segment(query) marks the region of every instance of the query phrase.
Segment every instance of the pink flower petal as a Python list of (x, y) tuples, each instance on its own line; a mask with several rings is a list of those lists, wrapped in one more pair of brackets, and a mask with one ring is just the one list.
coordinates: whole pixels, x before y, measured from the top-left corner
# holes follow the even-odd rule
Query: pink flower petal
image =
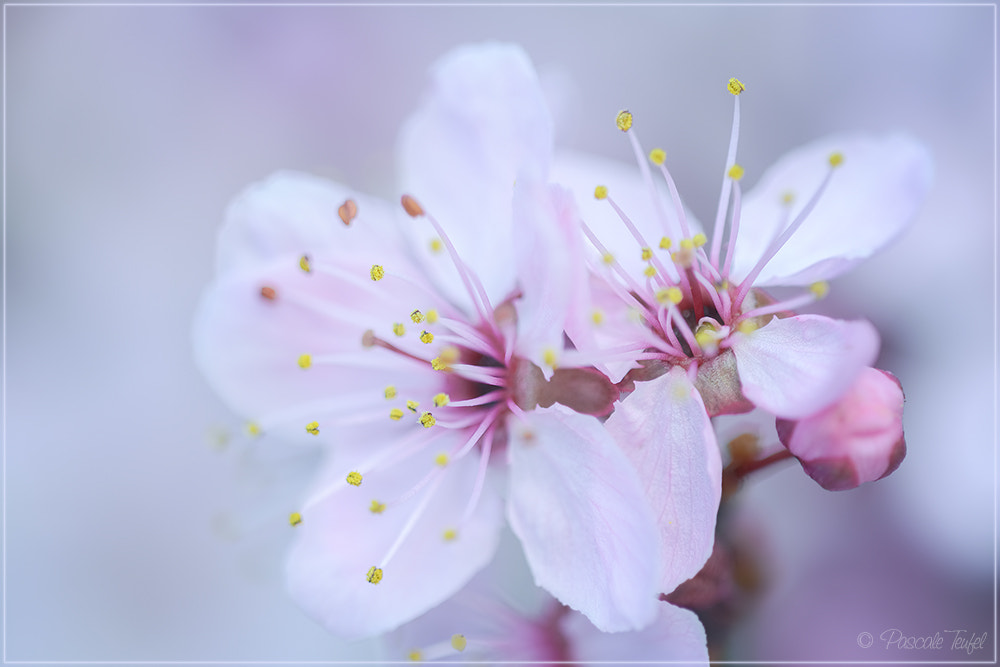
[[(794, 218), (816, 191), (829, 169), (828, 158), (834, 152), (842, 153), (845, 161), (834, 173), (828, 188), (803, 225), (762, 271), (755, 283), (759, 285), (805, 285), (837, 276), (874, 253), (898, 235), (913, 218), (930, 188), (933, 167), (927, 149), (912, 138), (899, 134), (884, 136), (848, 134), (825, 138), (788, 154), (766, 172), (757, 184), (743, 199), (741, 221), (732, 274), (738, 277), (746, 275), (778, 234), (780, 221)], [(788, 192), (794, 196), (789, 213), (782, 199)]]
[(607, 661), (618, 663), (633, 661), (645, 662), (653, 659), (657, 661), (681, 661), (685, 664), (709, 664), (706, 635), (703, 625), (694, 612), (665, 603), (659, 605), (658, 614), (653, 624), (638, 632), (626, 633), (601, 633), (582, 616), (577, 614), (568, 615), (562, 622), (563, 631), (567, 635), (571, 659), (585, 661)]
[(905, 455), (902, 419), (904, 395), (897, 379), (888, 373), (872, 368), (864, 368), (854, 383), (839, 401), (821, 412), (797, 422), (778, 420), (777, 426), (782, 442), (799, 459), (807, 473), (828, 491), (854, 488), (862, 483), (882, 478), (897, 468)]
[(513, 530), (520, 539), (537, 585), (545, 588), (565, 604), (585, 614), (599, 629), (606, 631), (636, 630), (647, 625), (655, 618), (660, 571), (658, 537), (652, 512), (644, 498), (637, 473), (596, 418), (580, 415), (556, 407), (528, 412), (524, 422), (511, 425), (508, 519)]
[[(465, 262), (477, 270), (494, 304), (504, 300), (515, 285), (514, 256), (511, 238), (511, 197), (516, 178), (546, 180), (552, 148), (552, 123), (537, 76), (526, 54), (519, 47), (492, 43), (458, 48), (439, 61), (433, 70), (430, 93), (403, 129), (399, 150), (403, 190), (416, 198), (444, 227)], [(415, 248), (436, 280), (458, 304), (469, 302), (448, 259), (428, 251), (434, 234), (429, 226), (416, 224), (406, 229), (413, 234)]]
[[(454, 445), (459, 434), (448, 433), (423, 451), (391, 467), (365, 474), (360, 486), (352, 486), (343, 481), (359, 460), (334, 459), (317, 488), (318, 493), (334, 484), (334, 490), (315, 504), (302, 510), (302, 523), (295, 528), (297, 538), (287, 562), (288, 585), (293, 599), (330, 631), (343, 638), (357, 638), (384, 633), (430, 609), (455, 593), (490, 561), (496, 549), (503, 520), (501, 498), (490, 485), (484, 491), (469, 522), (458, 526), (475, 482), (478, 459), (474, 454), (448, 463), (437, 486), (432, 482), (410, 500), (393, 507), (391, 501), (418, 482), (427, 472), (436, 468), (434, 456)], [(422, 499), (429, 491), (433, 496), (396, 553), (386, 565), (381, 562)], [(372, 566), (382, 566), (382, 580), (376, 584), (368, 583), (367, 574)], [(381, 514), (370, 512), (372, 500), (390, 504)], [(445, 530), (458, 528), (455, 539), (445, 539)]]
[(656, 512), (664, 564), (661, 592), (668, 593), (698, 572), (711, 554), (715, 538), (715, 526), (721, 495), (721, 458), (712, 425), (700, 396), (682, 369), (674, 366), (666, 375), (648, 382), (637, 382), (635, 391), (624, 399), (605, 425), (639, 473), (649, 504)]
[(762, 328), (749, 334), (735, 333), (732, 337), (732, 346), (744, 395), (757, 406), (785, 419), (799, 419), (820, 411), (839, 399), (855, 380), (862, 369), (874, 362), (879, 346), (878, 332), (865, 320), (843, 321), (816, 315), (800, 315), (786, 319), (774, 318)]

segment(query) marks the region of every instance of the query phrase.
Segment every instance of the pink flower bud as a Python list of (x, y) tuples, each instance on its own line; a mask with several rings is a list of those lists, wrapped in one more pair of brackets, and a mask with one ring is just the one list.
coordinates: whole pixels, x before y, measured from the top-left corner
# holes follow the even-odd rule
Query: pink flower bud
[(885, 477), (898, 467), (905, 455), (905, 444), (902, 423), (904, 397), (899, 381), (890, 373), (872, 368), (865, 368), (851, 387), (837, 403), (807, 418), (797, 421), (778, 419), (776, 425), (780, 440), (801, 463), (806, 473), (827, 490), (843, 490), (855, 488), (862, 483)]

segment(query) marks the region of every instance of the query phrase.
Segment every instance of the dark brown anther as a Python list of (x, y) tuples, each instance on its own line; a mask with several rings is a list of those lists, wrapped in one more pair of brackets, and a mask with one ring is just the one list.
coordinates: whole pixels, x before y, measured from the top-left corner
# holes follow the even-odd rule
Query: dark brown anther
[(349, 226), (357, 215), (358, 209), (356, 202), (352, 199), (348, 199), (338, 208), (338, 214), (345, 226)]

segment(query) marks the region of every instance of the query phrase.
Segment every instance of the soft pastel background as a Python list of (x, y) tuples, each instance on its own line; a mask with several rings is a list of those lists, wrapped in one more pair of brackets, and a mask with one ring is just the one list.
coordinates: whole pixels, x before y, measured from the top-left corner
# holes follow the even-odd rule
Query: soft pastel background
[[(883, 366), (899, 375), (907, 391), (908, 458), (893, 477), (851, 492), (826, 493), (791, 465), (755, 479), (744, 493), (744, 515), (770, 556), (771, 590), (737, 637), (732, 657), (750, 660), (993, 659), (994, 645), (995, 424), (994, 7), (333, 7), (4, 7), (6, 71), (5, 624), (6, 660), (331, 660), (371, 655), (369, 645), (342, 646), (297, 610), (282, 591), (281, 554), (292, 534), (284, 520), (309, 462), (287, 455), (277, 442), (218, 444), (213, 427), (240, 428), (199, 376), (190, 356), (189, 325), (198, 295), (212, 275), (214, 236), (228, 200), (247, 184), (283, 167), (331, 176), (392, 198), (395, 132), (419, 98), (429, 63), (456, 44), (490, 38), (523, 43), (551, 92), (561, 145), (628, 160), (631, 152), (612, 122), (618, 109), (629, 107), (645, 142), (665, 147), (682, 195), (704, 220), (715, 208), (733, 104), (723, 85), (734, 74), (746, 82), (740, 154), (749, 185), (780, 154), (817, 136), (845, 129), (905, 130), (926, 141), (936, 158), (936, 186), (914, 226), (898, 243), (835, 285), (824, 311), (847, 317), (869, 316), (884, 334)], [(917, 636), (955, 629), (990, 634), (980, 653), (888, 650), (876, 640), (889, 627)], [(855, 639), (862, 630), (875, 634), (876, 645), (862, 650)], [(270, 463), (246, 462), (255, 451)]]

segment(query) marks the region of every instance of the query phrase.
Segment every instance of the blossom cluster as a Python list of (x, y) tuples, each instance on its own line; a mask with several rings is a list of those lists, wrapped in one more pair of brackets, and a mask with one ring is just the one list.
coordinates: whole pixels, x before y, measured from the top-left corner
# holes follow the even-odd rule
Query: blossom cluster
[[(891, 374), (874, 368), (880, 338), (870, 322), (794, 313), (826, 295), (828, 282), (886, 244), (905, 227), (929, 186), (930, 161), (921, 145), (904, 136), (840, 135), (785, 156), (744, 197), (737, 151), (742, 83), (732, 78), (726, 86), (736, 103), (717, 216), (704, 228), (682, 203), (662, 149), (643, 151), (627, 110), (614, 119), (636, 153), (638, 168), (553, 151), (552, 121), (531, 62), (517, 46), (490, 44), (459, 48), (434, 66), (430, 91), (401, 133), (399, 203), (388, 202), (306, 174), (283, 172), (251, 187), (233, 202), (219, 236), (216, 277), (202, 299), (194, 326), (195, 357), (212, 386), (256, 431), (323, 445), (327, 457), (310, 493), (289, 519), (298, 537), (287, 563), (288, 587), (297, 602), (331, 632), (349, 639), (390, 633), (403, 658), (566, 660), (643, 658), (708, 661), (705, 632), (696, 613), (667, 602), (669, 594), (700, 572), (714, 551), (725, 454), (713, 418), (753, 411), (770, 419), (775, 440), (825, 489), (847, 489), (891, 473), (904, 457), (901, 386)], [(508, 528), (542, 598), (533, 611), (518, 610), (499, 594), (504, 565), (495, 555)], [(794, 288), (779, 300), (765, 289)]]

